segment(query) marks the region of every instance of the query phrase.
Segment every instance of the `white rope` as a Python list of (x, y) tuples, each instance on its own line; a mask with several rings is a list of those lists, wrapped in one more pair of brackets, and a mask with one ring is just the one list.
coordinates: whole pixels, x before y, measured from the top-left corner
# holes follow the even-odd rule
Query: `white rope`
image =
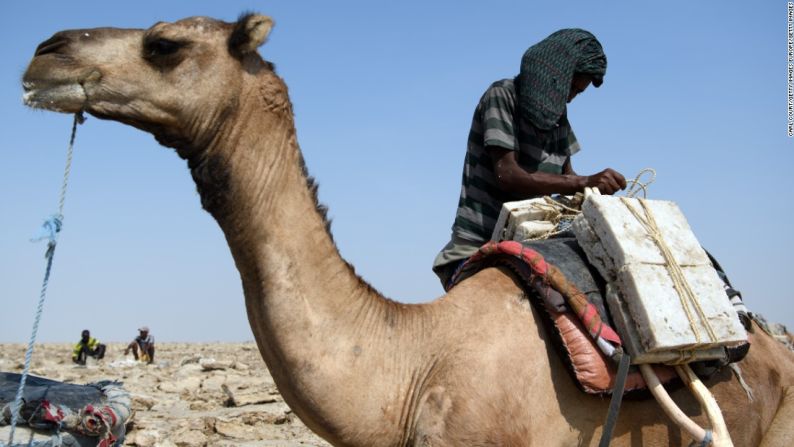
[[(643, 194), (643, 198), (647, 198), (647, 187), (655, 181), (656, 177), (656, 171), (652, 168), (643, 168), (634, 179), (627, 182), (630, 185), (626, 191), (625, 196), (630, 198), (634, 198), (641, 190)], [(651, 174), (651, 179), (644, 183), (640, 181), (643, 175), (647, 174)]]

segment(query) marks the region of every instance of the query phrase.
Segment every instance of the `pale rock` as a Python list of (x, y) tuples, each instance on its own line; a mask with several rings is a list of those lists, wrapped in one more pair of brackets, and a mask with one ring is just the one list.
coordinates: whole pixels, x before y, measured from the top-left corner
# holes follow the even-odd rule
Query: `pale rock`
[(203, 371), (225, 370), (233, 368), (233, 363), (229, 361), (220, 361), (212, 359), (202, 359), (198, 362)]
[(201, 387), (203, 391), (222, 391), (222, 385), (227, 384), (227, 376), (224, 374), (213, 374), (215, 375), (210, 375), (202, 380)]
[(197, 355), (193, 356), (191, 356), (183, 358), (180, 362), (180, 366), (182, 366), (190, 364), (196, 364), (200, 362), (201, 357)]
[(178, 447), (203, 447), (207, 445), (208, 439), (206, 435), (202, 431), (196, 430), (187, 430), (174, 433), (170, 437), (177, 446)]
[(189, 409), (192, 411), (205, 411), (210, 410), (216, 406), (211, 403), (203, 400), (198, 400), (189, 402)]
[[(200, 431), (206, 435), (208, 431), (207, 428), (208, 420), (213, 419), (210, 417), (204, 417), (200, 418), (188, 418), (180, 420), (175, 430), (181, 432), (196, 430)], [(208, 433), (210, 433), (214, 430), (210, 429)]]
[[(173, 397), (170, 399), (164, 399), (159, 402), (152, 407), (151, 411), (162, 412), (164, 413), (177, 414), (180, 412), (184, 412), (189, 411), (189, 402), (183, 399), (181, 395), (175, 399)], [(189, 394), (185, 397), (189, 398)]]
[(155, 447), (159, 442), (161, 437), (160, 433), (156, 430), (136, 430), (136, 431), (127, 435), (126, 443), (139, 447)]
[(186, 377), (179, 380), (173, 381), (163, 382), (158, 385), (158, 389), (165, 392), (173, 393), (194, 392), (201, 386), (201, 377)]
[(244, 424), (253, 426), (260, 425), (280, 425), (289, 422), (291, 419), (287, 406), (273, 405), (267, 405), (261, 410), (248, 412), (240, 415), (240, 419)]
[(218, 419), (215, 423), (215, 431), (220, 435), (236, 439), (251, 439), (254, 435), (254, 430), (249, 426), (243, 425), (235, 421)]
[(138, 394), (131, 394), (132, 400), (132, 409), (137, 410), (148, 410), (152, 408), (156, 404), (156, 400), (149, 396)]
[(182, 378), (195, 376), (197, 373), (202, 371), (202, 367), (197, 363), (191, 363), (180, 366), (175, 375), (176, 378)]
[(229, 388), (225, 383), (221, 387), (223, 391), (227, 396), (226, 405), (238, 407), (247, 405), (264, 404), (276, 402), (275, 398), (265, 391), (247, 391), (243, 392), (238, 390), (234, 391)]
[(245, 389), (252, 386), (258, 389), (269, 389), (269, 386), (262, 386), (261, 382), (252, 378), (240, 375), (233, 372), (226, 372), (216, 371), (213, 373), (209, 374), (203, 379), (201, 387), (203, 392), (222, 392), (222, 385), (226, 385), (231, 389)]

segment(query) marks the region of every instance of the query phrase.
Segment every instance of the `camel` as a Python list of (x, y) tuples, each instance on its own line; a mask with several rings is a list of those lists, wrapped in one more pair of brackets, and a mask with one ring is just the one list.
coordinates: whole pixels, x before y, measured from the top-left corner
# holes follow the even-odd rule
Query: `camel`
[[(364, 281), (338, 253), (299, 148), (287, 86), (258, 52), (274, 24), (269, 17), (248, 13), (233, 24), (199, 16), (141, 29), (102, 28), (61, 31), (39, 45), (23, 78), (24, 100), (29, 106), (67, 113), (86, 112), (101, 119), (115, 120), (148, 132), (186, 161), (204, 207), (219, 223), (241, 277), (249, 322), (263, 358), (285, 401), (309, 428), (336, 446), (562, 446), (598, 444), (609, 400), (580, 393), (548, 340), (549, 336), (514, 276), (502, 267), (485, 268), (433, 302), (410, 305), (387, 299)], [(761, 442), (794, 381), (794, 355), (756, 326), (750, 336), (753, 348), (738, 366), (753, 395), (751, 399), (730, 368), (722, 371), (706, 382), (720, 405), (736, 446), (756, 446)], [(624, 401), (612, 444), (618, 446), (688, 445), (691, 440), (663, 414), (654, 400)], [(671, 396), (698, 424), (708, 425), (696, 400), (683, 388)], [(778, 419), (772, 446), (793, 435), (794, 427)]]

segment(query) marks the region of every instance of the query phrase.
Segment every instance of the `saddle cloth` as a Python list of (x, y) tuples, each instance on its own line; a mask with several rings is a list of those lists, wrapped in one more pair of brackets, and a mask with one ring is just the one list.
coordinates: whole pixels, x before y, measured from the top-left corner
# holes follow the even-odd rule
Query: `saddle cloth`
[[(558, 352), (577, 385), (586, 393), (602, 395), (612, 393), (618, 366), (616, 359), (607, 357), (596, 341), (600, 337), (612, 346), (619, 348), (622, 343), (619, 336), (614, 332), (612, 322), (604, 298), (605, 282), (589, 264), (585, 255), (573, 237), (562, 237), (521, 244), (514, 241), (488, 242), (474, 255), (461, 265), (453, 276), (450, 288), (484, 268), (504, 265), (518, 277), (528, 297), (544, 317), (544, 323)], [(632, 367), (626, 380), (624, 391), (633, 394), (648, 388), (638, 368)], [(653, 367), (661, 382), (666, 383), (678, 378), (672, 366), (655, 365)], [(742, 348), (739, 355), (733, 355), (730, 361), (739, 361), (746, 353), (749, 345)], [(714, 372), (717, 368), (700, 368), (705, 372)], [(571, 300), (572, 294), (577, 299)]]

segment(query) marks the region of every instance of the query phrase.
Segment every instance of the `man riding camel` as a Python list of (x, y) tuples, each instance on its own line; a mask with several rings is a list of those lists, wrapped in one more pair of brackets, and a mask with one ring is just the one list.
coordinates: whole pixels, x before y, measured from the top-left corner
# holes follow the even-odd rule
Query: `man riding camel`
[(571, 157), (581, 149), (567, 119), (566, 105), (591, 84), (598, 88), (603, 82), (607, 61), (600, 43), (590, 32), (579, 29), (562, 29), (525, 51), (518, 76), (494, 82), (482, 96), (475, 111), (469, 135), (459, 203), (450, 241), (435, 258), (433, 269), (445, 287), (457, 268), (490, 238), (503, 203), (554, 194), (570, 195), (590, 187), (596, 187), (604, 194), (612, 194), (626, 187), (625, 176), (610, 168), (589, 176), (578, 175), (572, 168)]

